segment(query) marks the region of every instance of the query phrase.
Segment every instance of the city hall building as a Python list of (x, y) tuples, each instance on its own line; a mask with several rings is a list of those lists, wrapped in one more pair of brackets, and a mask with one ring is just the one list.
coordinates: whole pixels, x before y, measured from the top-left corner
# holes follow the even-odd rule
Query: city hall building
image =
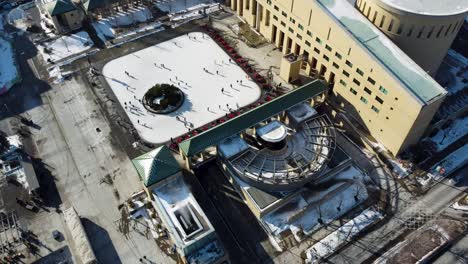
[[(269, 41), (275, 44), (285, 55), (281, 63), (280, 76), (290, 82), (298, 78), (300, 72), (325, 80), (331, 89), (332, 100), (346, 116), (362, 125), (365, 130), (395, 155), (419, 141), (447, 93), (430, 75), (435, 73), (460, 27), (468, 8), (462, 4), (458, 5), (448, 1), (438, 6), (422, 4), (418, 7), (413, 1), (399, 1), (401, 6), (392, 5), (390, 0), (263, 0), (230, 0), (229, 4), (232, 10)], [(437, 8), (446, 8), (446, 12), (438, 13)], [(393, 41), (401, 46), (401, 50)]]

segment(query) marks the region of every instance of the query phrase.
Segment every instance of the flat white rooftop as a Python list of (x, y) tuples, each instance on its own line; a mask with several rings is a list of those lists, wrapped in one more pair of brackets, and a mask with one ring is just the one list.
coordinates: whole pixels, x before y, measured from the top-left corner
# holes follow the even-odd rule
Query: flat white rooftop
[(459, 14), (464, 13), (468, 11), (468, 0), (379, 0), (383, 3), (387, 5), (396, 9), (412, 13), (427, 15), (441, 16), (448, 15)]
[[(229, 62), (229, 56), (207, 35), (200, 32), (193, 32), (188, 35), (184, 35), (135, 52), (113, 60), (106, 64), (103, 69), (103, 74), (129, 118), (143, 140), (152, 143), (164, 143), (188, 132), (188, 125), (193, 124), (194, 128), (202, 126), (224, 116), (229, 112), (229, 108), (234, 110), (254, 102), (261, 96), (261, 90), (235, 62)], [(185, 100), (182, 106), (173, 113), (160, 115), (149, 113), (139, 101), (150, 87), (159, 83), (169, 83), (178, 87), (185, 93)], [(181, 121), (177, 120), (177, 116), (181, 116)]]

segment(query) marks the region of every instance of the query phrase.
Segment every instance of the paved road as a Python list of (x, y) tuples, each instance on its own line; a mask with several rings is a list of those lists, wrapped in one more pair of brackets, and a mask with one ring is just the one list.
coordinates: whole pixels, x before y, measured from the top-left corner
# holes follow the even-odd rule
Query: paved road
[[(448, 207), (452, 202), (467, 190), (467, 186), (459, 187), (455, 187), (448, 182), (450, 181), (445, 181), (436, 185), (424, 196), (418, 199), (399, 200), (401, 205), (395, 215), (386, 222), (356, 242), (352, 243), (337, 254), (329, 259), (329, 263), (370, 263), (390, 248), (402, 240), (402, 238), (406, 235), (408, 230), (405, 225), (405, 219), (415, 214), (424, 214), (428, 216), (428, 219), (435, 217)], [(462, 170), (457, 173), (466, 173), (466, 170)], [(409, 231), (413, 231), (411, 226)]]
[[(94, 96), (81, 78), (77, 76), (59, 85), (50, 86), (33, 74), (42, 70), (31, 66), (31, 60), (36, 54), (34, 47), (25, 36), (15, 40), (15, 46), (18, 51), (19, 63), (23, 76), (23, 83), (10, 91), (7, 95), (0, 98), (0, 105), (6, 104), (8, 111), (2, 112), (1, 128), (7, 129), (19, 113), (35, 122), (35, 127), (31, 129), (32, 147), (31, 151), (34, 155), (44, 200), (44, 210), (27, 220), (28, 227), (37, 235), (42, 244), (38, 256), (28, 256), (27, 262), (29, 263), (66, 245), (66, 241), (60, 243), (52, 239), (51, 232), (56, 229), (67, 235), (63, 222), (63, 216), (56, 209), (74, 206), (82, 218), (98, 260), (103, 263), (137, 263), (139, 258), (145, 255), (151, 260), (161, 263), (175, 263), (160, 251), (153, 239), (148, 239), (133, 230), (127, 240), (117, 230), (116, 222), (120, 217), (118, 206), (134, 192), (141, 189), (138, 177), (127, 156), (121, 149), (119, 142), (112, 135), (110, 126)], [(107, 176), (113, 179), (113, 185), (102, 183), (102, 179)], [(73, 246), (68, 244), (73, 252)]]

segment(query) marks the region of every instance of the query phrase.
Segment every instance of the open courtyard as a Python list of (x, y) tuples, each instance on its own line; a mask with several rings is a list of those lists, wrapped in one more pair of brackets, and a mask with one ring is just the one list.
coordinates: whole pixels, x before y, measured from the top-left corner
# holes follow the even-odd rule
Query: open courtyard
[[(147, 142), (155, 144), (161, 144), (186, 133), (191, 129), (200, 127), (226, 115), (231, 112), (255, 102), (261, 96), (261, 91), (257, 84), (219, 47), (217, 43), (206, 34), (199, 32), (192, 32), (135, 52), (113, 60), (105, 65), (102, 73), (142, 139)], [(155, 114), (148, 111), (143, 105), (141, 100), (147, 91), (156, 84), (171, 84), (179, 88), (184, 94), (184, 102), (179, 108), (169, 114)]]

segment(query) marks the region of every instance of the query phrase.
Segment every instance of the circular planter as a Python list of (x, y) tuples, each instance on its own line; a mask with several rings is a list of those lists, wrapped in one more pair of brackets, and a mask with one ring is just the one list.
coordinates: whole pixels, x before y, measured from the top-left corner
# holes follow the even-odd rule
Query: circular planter
[(146, 92), (144, 96), (142, 101), (145, 108), (149, 111), (156, 114), (167, 114), (172, 112), (176, 110), (183, 104), (185, 95), (180, 89), (175, 86), (171, 84), (156, 84)]

